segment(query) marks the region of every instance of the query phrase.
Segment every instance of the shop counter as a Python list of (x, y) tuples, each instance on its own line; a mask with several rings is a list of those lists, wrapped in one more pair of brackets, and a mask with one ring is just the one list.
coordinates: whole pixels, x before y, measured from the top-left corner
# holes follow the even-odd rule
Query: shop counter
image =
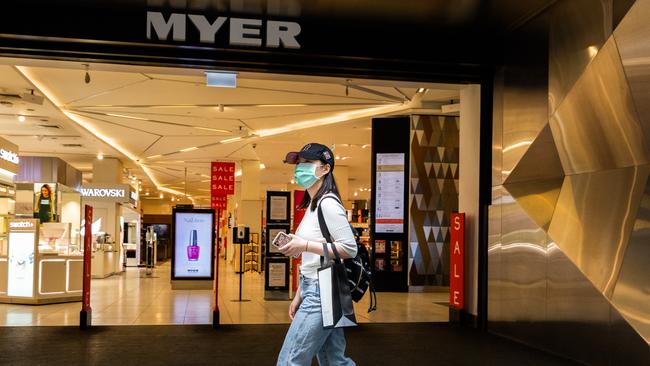
[(10, 264), (8, 258), (0, 258), (0, 302), (22, 304), (42, 304), (62, 302), (81, 301), (82, 291), (83, 265), (83, 256), (77, 255), (37, 254), (33, 263), (27, 264), (18, 271), (13, 271), (10, 278), (8, 268)]
[(91, 278), (102, 279), (116, 274), (115, 270), (116, 266), (116, 262), (119, 258), (119, 253), (111, 250), (98, 250), (93, 252), (92, 256), (91, 267)]

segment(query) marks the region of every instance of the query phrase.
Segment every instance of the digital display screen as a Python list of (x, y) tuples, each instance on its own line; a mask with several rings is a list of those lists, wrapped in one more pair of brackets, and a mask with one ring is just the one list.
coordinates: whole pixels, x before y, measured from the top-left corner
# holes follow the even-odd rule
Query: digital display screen
[(35, 247), (35, 232), (9, 232), (9, 239), (8, 266), (8, 280), (7, 295), (19, 297), (33, 297), (34, 277)]
[(214, 214), (210, 212), (200, 212), (175, 212), (174, 217), (174, 255), (173, 278), (186, 279), (212, 279), (213, 257), (213, 248)]

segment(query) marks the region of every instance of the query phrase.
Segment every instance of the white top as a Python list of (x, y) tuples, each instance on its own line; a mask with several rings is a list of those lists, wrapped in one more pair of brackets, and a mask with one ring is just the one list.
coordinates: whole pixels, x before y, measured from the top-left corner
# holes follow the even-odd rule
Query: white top
[[(347, 214), (345, 208), (335, 199), (329, 198), (325, 200), (321, 199), (321, 206), (326, 224), (336, 248), (341, 255), (343, 250), (351, 257), (355, 257), (357, 253), (357, 246), (355, 238), (347, 218)], [(295, 234), (296, 235), (311, 242), (323, 243), (326, 241), (321, 232), (318, 220), (318, 211), (307, 208), (306, 212)], [(302, 275), (308, 278), (317, 279), (317, 271), (320, 267), (320, 255), (309, 252), (302, 252), (302, 262), (300, 269)], [(331, 193), (323, 196), (335, 196)]]

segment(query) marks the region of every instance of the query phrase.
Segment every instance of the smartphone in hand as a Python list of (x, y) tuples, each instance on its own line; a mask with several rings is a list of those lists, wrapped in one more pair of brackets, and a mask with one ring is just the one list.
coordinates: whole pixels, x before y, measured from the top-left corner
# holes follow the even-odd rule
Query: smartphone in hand
[(279, 248), (285, 245), (291, 241), (291, 238), (287, 233), (283, 232), (279, 232), (273, 240), (272, 243), (275, 247)]

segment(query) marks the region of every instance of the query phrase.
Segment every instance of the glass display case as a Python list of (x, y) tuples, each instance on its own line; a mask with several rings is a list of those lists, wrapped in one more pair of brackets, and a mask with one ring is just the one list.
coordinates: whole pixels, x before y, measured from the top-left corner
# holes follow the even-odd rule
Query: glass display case
[(83, 254), (77, 240), (73, 241), (72, 238), (72, 225), (69, 223), (43, 223), (40, 228), (39, 243), (39, 254), (44, 255), (57, 255), (70, 256), (77, 255), (81, 256)]

